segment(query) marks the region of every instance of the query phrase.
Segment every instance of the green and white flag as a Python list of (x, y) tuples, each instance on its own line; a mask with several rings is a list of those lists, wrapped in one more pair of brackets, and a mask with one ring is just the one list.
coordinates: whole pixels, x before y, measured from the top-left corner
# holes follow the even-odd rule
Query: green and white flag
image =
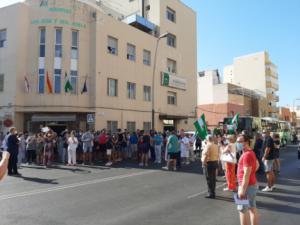
[(65, 88), (65, 93), (71, 92), (73, 89), (72, 85), (70, 81), (67, 76), (67, 72), (65, 72), (65, 85), (64, 90)]
[(229, 134), (234, 134), (238, 126), (238, 122), (239, 116), (241, 114), (237, 113), (232, 119), (230, 122), (231, 123), (227, 125), (227, 129)]
[(239, 116), (239, 113), (238, 113), (232, 118), (234, 119), (232, 119), (230, 124), (236, 127), (237, 128)]
[(194, 121), (194, 125), (198, 134), (198, 135), (203, 141), (206, 138), (207, 134), (207, 126), (205, 120), (205, 116), (203, 113), (200, 118), (195, 122)]

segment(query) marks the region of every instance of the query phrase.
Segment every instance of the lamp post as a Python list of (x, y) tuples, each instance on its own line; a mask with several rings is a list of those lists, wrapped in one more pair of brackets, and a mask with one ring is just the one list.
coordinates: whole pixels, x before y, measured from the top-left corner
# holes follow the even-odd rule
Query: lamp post
[(157, 56), (157, 52), (160, 40), (163, 38), (165, 38), (170, 34), (168, 33), (164, 33), (157, 38), (155, 51), (154, 54), (153, 70), (152, 79), (152, 97), (151, 102), (152, 100), (152, 123), (151, 121), (152, 126), (152, 130), (155, 130), (155, 110), (154, 105), (155, 101), (154, 96), (155, 78), (156, 66)]

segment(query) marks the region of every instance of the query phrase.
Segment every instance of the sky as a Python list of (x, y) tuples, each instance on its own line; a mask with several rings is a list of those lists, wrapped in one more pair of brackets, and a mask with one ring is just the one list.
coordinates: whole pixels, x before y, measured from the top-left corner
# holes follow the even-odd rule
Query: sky
[[(294, 99), (300, 98), (300, 0), (180, 0), (192, 8), (197, 14), (198, 60), (198, 71), (209, 69), (219, 69), (222, 75), (224, 66), (232, 64), (233, 58), (244, 55), (264, 51), (268, 51), (272, 62), (278, 66), (279, 78), (279, 88), (280, 106), (292, 105)], [(0, 0), (0, 7), (20, 1), (21, 0)], [(300, 100), (296, 103), (300, 104)]]

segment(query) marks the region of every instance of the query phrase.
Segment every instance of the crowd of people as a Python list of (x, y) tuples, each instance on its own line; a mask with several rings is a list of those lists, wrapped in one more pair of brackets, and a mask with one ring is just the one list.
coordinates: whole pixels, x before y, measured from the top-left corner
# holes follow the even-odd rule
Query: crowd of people
[(259, 172), (265, 172), (267, 182), (267, 186), (260, 191), (265, 192), (272, 192), (275, 188), (275, 174), (280, 174), (280, 139), (279, 135), (275, 133), (271, 136), (270, 131), (264, 130), (262, 134), (258, 133), (252, 142), (247, 132), (242, 132), (241, 134), (229, 135), (208, 135), (206, 139), (206, 144), (202, 153), (201, 162), (202, 160), (203, 173), (206, 177), (208, 188), (208, 193), (207, 198), (215, 198), (216, 182), (216, 177), (220, 171), (224, 171), (226, 180), (227, 187), (224, 188), (224, 191), (232, 191), (233, 193), (237, 193), (237, 199), (248, 199), (248, 204), (242, 205), (237, 203), (240, 216), (241, 224), (258, 224), (258, 216), (256, 206), (256, 194), (258, 190), (256, 175)]
[[(180, 169), (181, 164), (187, 164), (195, 160), (194, 143), (196, 142), (197, 151), (200, 152), (201, 146), (201, 140), (193, 135), (182, 130), (178, 133), (164, 132), (164, 133), (153, 131), (146, 132), (142, 130), (138, 130), (134, 132), (119, 129), (114, 133), (107, 132), (106, 129), (94, 132), (89, 130), (84, 132), (80, 131), (70, 131), (66, 130), (59, 134), (50, 129), (46, 130), (41, 130), (35, 134), (29, 134), (28, 132), (18, 133), (16, 128), (11, 128), (9, 132), (5, 135), (0, 135), (0, 145), (3, 150), (9, 150), (11, 153), (11, 165), (8, 171), (8, 175), (18, 175), (18, 168), (25, 163), (30, 164), (34, 163), (41, 166), (47, 167), (51, 167), (53, 162), (66, 164), (68, 166), (77, 166), (78, 164), (87, 165), (93, 165), (96, 163), (105, 163), (105, 166), (110, 166), (124, 160), (130, 159), (137, 163), (140, 167), (148, 167), (149, 163), (160, 164), (166, 161), (169, 163), (168, 156), (177, 161), (173, 170)], [(176, 142), (172, 142), (174, 139), (168, 137), (176, 136)], [(171, 140), (169, 144), (168, 140)]]
[[(237, 205), (240, 213), (241, 224), (250, 224), (257, 224), (258, 219), (255, 200), (258, 189), (256, 175), (257, 171), (266, 173), (267, 186), (260, 191), (269, 192), (274, 191), (276, 174), (280, 174), (280, 137), (276, 133), (271, 136), (268, 130), (256, 134), (255, 138), (251, 140), (249, 136), (245, 131), (240, 134), (209, 134), (203, 141), (193, 133), (182, 130), (162, 133), (155, 131), (146, 132), (141, 130), (134, 132), (119, 129), (114, 134), (105, 130), (93, 132), (89, 130), (83, 132), (66, 130), (59, 134), (50, 129), (41, 131), (36, 134), (20, 133), (13, 126), (6, 135), (0, 134), (0, 145), (4, 155), (0, 167), (8, 163), (8, 175), (19, 175), (18, 169), (22, 163), (33, 163), (50, 168), (53, 162), (60, 162), (68, 166), (89, 165), (101, 162), (107, 166), (111, 166), (124, 160), (131, 159), (141, 167), (148, 167), (150, 163), (161, 164), (163, 170), (180, 170), (182, 165), (187, 165), (194, 161), (198, 152), (202, 163), (203, 173), (206, 178), (208, 189), (207, 198), (216, 198), (216, 177), (224, 173), (227, 186), (223, 189), (237, 194), (238, 198), (250, 200), (248, 205)], [(0, 178), (4, 177), (0, 172)]]

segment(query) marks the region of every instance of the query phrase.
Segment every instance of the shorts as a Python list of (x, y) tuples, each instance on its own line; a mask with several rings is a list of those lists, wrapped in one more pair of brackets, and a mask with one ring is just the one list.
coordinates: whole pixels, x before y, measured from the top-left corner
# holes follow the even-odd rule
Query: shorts
[(273, 169), (273, 164), (274, 160), (266, 160), (262, 163), (264, 163), (265, 172), (271, 172)]
[(178, 158), (178, 153), (168, 153), (168, 159), (173, 160)]
[(88, 152), (91, 153), (93, 152), (93, 147), (91, 146), (84, 145), (83, 148), (83, 152), (86, 153)]
[(100, 152), (106, 152), (107, 148), (106, 149), (106, 144), (99, 144), (99, 148)]
[[(258, 189), (257, 185), (252, 185), (248, 186), (248, 187), (246, 191), (246, 197), (249, 201), (249, 205), (238, 205), (238, 211), (245, 213), (247, 211), (251, 208), (256, 208), (256, 196)], [(238, 188), (240, 189), (241, 187), (239, 186)]]
[(107, 155), (112, 155), (112, 149), (107, 149), (106, 152)]

